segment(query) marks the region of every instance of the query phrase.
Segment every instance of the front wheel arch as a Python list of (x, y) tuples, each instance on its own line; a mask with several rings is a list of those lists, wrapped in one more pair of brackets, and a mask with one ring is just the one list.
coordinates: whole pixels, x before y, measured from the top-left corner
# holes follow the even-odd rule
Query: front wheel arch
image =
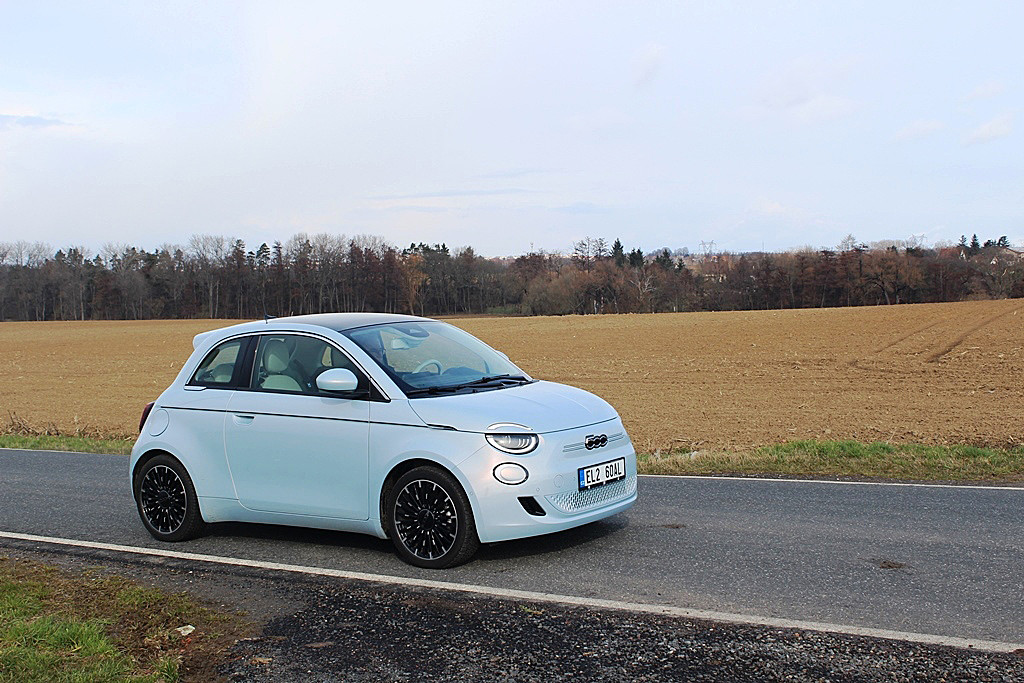
[[(412, 459), (392, 468), (381, 491), (381, 525), (402, 560), (415, 566), (433, 569), (443, 569), (459, 565), (469, 560), (476, 552), (480, 545), (473, 502), (464, 484), (455, 473), (437, 462), (423, 459)], [(393, 515), (405, 495), (405, 488), (424, 479), (447, 501), (450, 518), (457, 522), (452, 531), (451, 544), (440, 556), (422, 554), (409, 544), (409, 538), (403, 536), (402, 528), (409, 523), (407, 515), (404, 524)], [(414, 533), (413, 540), (423, 534), (437, 534), (436, 520), (445, 518), (444, 513), (437, 517), (437, 507), (428, 493), (425, 502), (417, 496), (415, 505), (428, 515), (427, 519), (412, 523), (422, 530)], [(429, 526), (419, 527), (420, 522)]]
[(478, 506), (474, 496), (458, 474), (450, 467), (436, 460), (418, 457), (402, 461), (394, 465), (382, 482), (378, 497), (378, 518), (384, 531), (385, 537), (388, 537), (386, 502), (389, 494), (397, 480), (407, 472), (422, 466), (432, 467), (442, 470), (454, 478), (459, 484), (469, 501), (475, 518), (478, 514)]

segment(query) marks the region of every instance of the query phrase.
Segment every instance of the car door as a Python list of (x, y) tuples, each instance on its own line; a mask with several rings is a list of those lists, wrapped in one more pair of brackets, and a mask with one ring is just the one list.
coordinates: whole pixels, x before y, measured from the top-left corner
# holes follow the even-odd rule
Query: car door
[(252, 510), (357, 520), (368, 519), (368, 466), (369, 404), (364, 390), (347, 396), (327, 394), (316, 389), (316, 375), (332, 367), (344, 367), (358, 374), (361, 390), (369, 381), (344, 353), (319, 336), (296, 334), (264, 334), (259, 338), (249, 388), (236, 391), (230, 398), (225, 423), (225, 448), (231, 475), (240, 504)]

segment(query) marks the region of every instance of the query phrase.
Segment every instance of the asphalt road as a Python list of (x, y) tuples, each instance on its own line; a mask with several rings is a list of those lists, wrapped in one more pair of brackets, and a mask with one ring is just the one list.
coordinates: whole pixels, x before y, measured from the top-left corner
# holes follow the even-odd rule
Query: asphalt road
[[(204, 538), (172, 546), (176, 550), (260, 560), (654, 604), (1010, 642), (1024, 642), (1024, 491), (955, 487), (906, 487), (775, 481), (641, 477), (639, 503), (627, 513), (570, 532), (483, 547), (474, 562), (440, 573), (408, 567), (392, 554), (388, 542), (352, 534), (241, 524), (218, 525)], [(169, 548), (148, 536), (137, 517), (127, 483), (127, 458), (117, 456), (0, 450), (0, 530), (137, 546)]]

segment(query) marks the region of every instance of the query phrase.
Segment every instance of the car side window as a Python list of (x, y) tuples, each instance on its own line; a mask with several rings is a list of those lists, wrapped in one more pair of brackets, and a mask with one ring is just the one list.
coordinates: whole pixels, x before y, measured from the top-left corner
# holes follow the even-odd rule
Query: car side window
[(321, 392), (316, 385), (316, 378), (324, 371), (335, 368), (343, 368), (351, 371), (359, 378), (361, 389), (368, 384), (363, 374), (346, 355), (325, 340), (303, 335), (275, 334), (261, 336), (256, 354), (251, 387), (258, 390), (302, 394), (332, 396), (327, 392)]
[(210, 351), (200, 364), (189, 382), (190, 385), (212, 387), (231, 387), (236, 365), (241, 357), (241, 350), (246, 340), (242, 339), (236, 339), (222, 343)]

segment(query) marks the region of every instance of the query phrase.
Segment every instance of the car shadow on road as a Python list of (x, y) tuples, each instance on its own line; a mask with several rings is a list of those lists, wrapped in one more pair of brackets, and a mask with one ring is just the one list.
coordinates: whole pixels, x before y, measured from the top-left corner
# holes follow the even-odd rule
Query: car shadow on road
[(325, 546), (391, 552), (391, 542), (372, 536), (358, 533), (300, 527), (251, 523), (223, 522), (209, 525), (206, 537), (239, 537), (272, 541), (285, 541), (299, 543), (306, 545)]
[[(209, 525), (205, 537), (210, 538), (239, 538), (289, 542), (311, 546), (358, 550), (384, 554), (393, 557), (393, 549), (390, 541), (363, 534), (330, 530), (250, 523), (223, 522)], [(624, 529), (629, 525), (628, 517), (621, 515), (616, 517), (595, 522), (576, 528), (544, 535), (495, 543), (483, 544), (475, 557), (469, 564), (492, 562), (565, 552), (574, 548), (598, 541)]]
[(628, 527), (630, 522), (624, 514), (615, 517), (590, 523), (576, 528), (544, 535), (483, 545), (474, 560), (480, 562), (497, 561), (565, 552), (574, 548), (597, 542)]

